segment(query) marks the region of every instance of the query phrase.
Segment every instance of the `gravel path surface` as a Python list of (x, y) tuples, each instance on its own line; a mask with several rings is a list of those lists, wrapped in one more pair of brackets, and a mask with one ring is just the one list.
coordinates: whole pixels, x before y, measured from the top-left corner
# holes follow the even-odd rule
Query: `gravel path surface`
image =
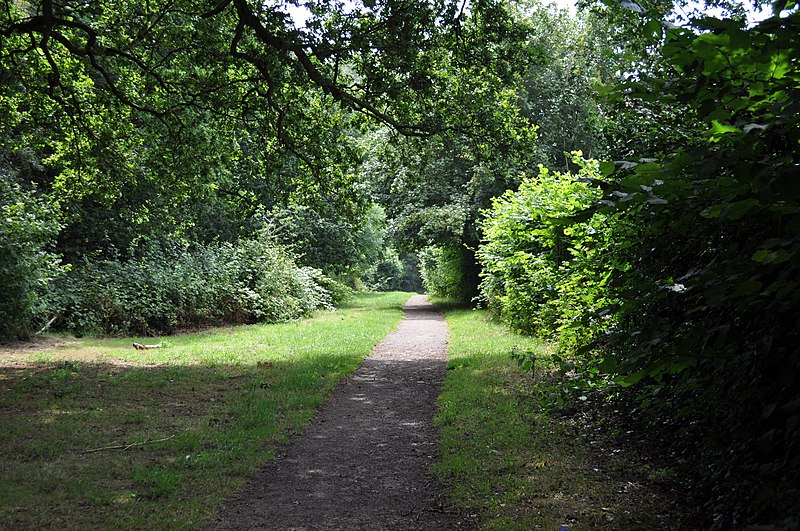
[(422, 296), (413, 296), (405, 306), (405, 316), (398, 329), (390, 334), (363, 363), (354, 375), (335, 391), (326, 404), (321, 407), (306, 433), (294, 440), (275, 461), (270, 463), (233, 499), (224, 506), (217, 517), (207, 525), (207, 529), (351, 530), (356, 529), (385, 530), (443, 530), (470, 527), (470, 523), (445, 508), (437, 482), (426, 471), (437, 457), (437, 435), (432, 425), (435, 404), (446, 369), (447, 327), (440, 313)]

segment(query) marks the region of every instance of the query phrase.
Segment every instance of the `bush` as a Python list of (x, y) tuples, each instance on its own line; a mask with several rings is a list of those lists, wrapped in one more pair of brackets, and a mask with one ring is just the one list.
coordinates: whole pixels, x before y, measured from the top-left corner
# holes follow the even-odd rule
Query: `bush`
[(386, 230), (385, 214), (379, 206), (373, 205), (368, 209), (360, 222), (356, 223), (331, 213), (321, 213), (309, 207), (294, 205), (286, 208), (276, 209), (270, 216), (269, 222), (278, 241), (290, 249), (301, 263), (318, 269), (354, 287), (381, 258), (385, 244)]
[[(549, 324), (574, 333), (574, 352), (594, 354), (577, 360), (618, 385), (615, 390), (629, 418), (636, 418), (681, 463), (692, 498), (714, 518), (714, 528), (797, 528), (799, 524), (800, 442), (800, 324), (800, 194), (797, 153), (800, 135), (800, 57), (793, 43), (800, 25), (800, 12), (794, 9), (747, 29), (741, 20), (701, 19), (699, 28), (668, 31), (662, 48), (673, 79), (643, 78), (624, 88), (625, 105), (634, 110), (641, 101), (672, 97), (675, 109), (698, 119), (684, 146), (667, 152), (639, 153), (640, 159), (604, 165), (607, 180), (586, 174), (586, 181), (569, 185), (577, 190), (592, 183), (603, 193), (572, 207), (563, 196), (550, 216), (536, 201), (553, 186), (527, 189), (499, 200), (486, 223), (487, 245), (480, 253), (488, 272), (483, 286), (489, 300), (514, 325), (535, 332)], [(565, 327), (572, 318), (583, 327)], [(558, 251), (561, 240), (570, 256)], [(786, 6), (777, 2), (776, 14)]]
[(482, 269), (481, 296), (486, 304), (516, 330), (548, 339), (560, 336), (562, 350), (573, 349), (588, 342), (590, 338), (607, 328), (609, 321), (588, 318), (616, 301), (609, 288), (610, 280), (621, 271), (628, 269), (626, 264), (608, 260), (609, 251), (615, 236), (624, 225), (610, 216), (597, 214), (584, 221), (572, 219), (602, 194), (597, 185), (589, 185), (590, 179), (600, 178), (597, 162), (581, 160), (577, 152), (574, 161), (581, 168), (577, 175), (549, 171), (541, 166), (538, 177), (525, 179), (516, 192), (510, 191), (496, 199), (481, 224), (485, 241), (477, 253)]
[(392, 247), (386, 247), (383, 251), (380, 260), (368, 270), (365, 279), (365, 283), (368, 288), (375, 291), (396, 291), (421, 292), (423, 288), (418, 266), (417, 256), (413, 254), (400, 254)]
[(431, 295), (463, 301), (469, 301), (473, 295), (472, 283), (468, 273), (471, 269), (469, 266), (472, 261), (467, 249), (462, 244), (454, 243), (447, 245), (433, 246), (422, 250), (419, 255), (419, 266), (425, 291)]
[(123, 263), (115, 260), (85, 261), (57, 283), (54, 302), (63, 314), (62, 327), (80, 334), (95, 333), (119, 335), (168, 333), (180, 328), (220, 324), (287, 321), (304, 317), (321, 308), (330, 308), (347, 297), (347, 290), (314, 268), (298, 266), (286, 249), (263, 238), (241, 241), (235, 244), (199, 245), (169, 254), (162, 251), (147, 251), (137, 258)]
[(2, 293), (0, 300), (0, 342), (27, 338), (33, 329), (47, 318), (46, 290), (49, 284), (60, 272), (59, 258), (49, 251), (61, 227), (56, 209), (32, 193), (11, 182), (4, 176), (0, 176), (0, 278)]

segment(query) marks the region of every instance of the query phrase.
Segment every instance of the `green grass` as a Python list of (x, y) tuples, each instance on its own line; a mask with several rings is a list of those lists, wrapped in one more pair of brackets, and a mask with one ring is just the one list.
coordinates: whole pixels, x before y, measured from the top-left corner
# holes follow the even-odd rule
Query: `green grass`
[[(81, 340), (50, 339), (51, 347), (34, 349), (13, 348), (0, 351), (0, 528), (29, 529), (189, 529), (211, 515), (221, 502), (263, 463), (272, 458), (276, 447), (301, 430), (334, 387), (353, 371), (378, 341), (397, 325), (402, 316), (401, 307), (410, 294), (362, 294), (337, 312), (326, 312), (308, 320), (286, 324), (242, 326), (162, 338), (93, 339)], [(132, 342), (164, 344), (162, 349), (135, 351)]]
[(513, 530), (545, 529), (556, 530), (563, 525), (570, 529), (657, 529), (666, 524), (657, 517), (664, 512), (668, 503), (657, 497), (661, 494), (644, 483), (645, 469), (587, 424), (568, 416), (548, 415), (534, 402), (533, 381), (530, 374), (522, 372), (510, 355), (513, 349), (535, 351), (539, 361), (538, 374), (552, 380), (551, 348), (546, 344), (511, 333), (504, 326), (490, 320), (487, 312), (442, 305), (450, 329), (449, 369), (438, 404), (438, 413), (435, 420), (442, 439), (442, 458), (432, 471), (447, 488), (452, 502), (465, 513), (475, 515), (482, 529)]

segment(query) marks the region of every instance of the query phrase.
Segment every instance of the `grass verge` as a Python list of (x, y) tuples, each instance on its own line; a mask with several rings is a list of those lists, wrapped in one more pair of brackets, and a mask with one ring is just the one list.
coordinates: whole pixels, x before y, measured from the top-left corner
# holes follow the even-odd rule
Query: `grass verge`
[[(553, 381), (555, 369), (547, 366), (550, 353), (549, 345), (514, 334), (501, 324), (491, 321), (486, 311), (465, 309), (441, 303), (450, 331), (448, 374), (438, 404), (439, 411), (435, 420), (441, 434), (442, 458), (432, 471), (447, 488), (453, 505), (476, 519), (480, 528), (501, 530), (660, 529), (692, 528), (691, 522), (680, 522), (684, 515), (674, 493), (668, 470), (651, 464), (617, 434), (603, 426), (603, 418), (588, 418), (585, 411), (546, 413), (535, 403), (533, 389), (541, 377)], [(520, 370), (510, 356), (513, 348), (534, 351), (538, 357), (537, 380)]]
[[(263, 463), (272, 458), (275, 448), (303, 427), (334, 387), (352, 372), (377, 343), (399, 323), (407, 293), (362, 294), (344, 308), (304, 321), (283, 324), (242, 326), (169, 337), (90, 340), (49, 339), (49, 344), (0, 348), (0, 529), (189, 529), (211, 515), (223, 500)], [(162, 349), (139, 351), (132, 349), (131, 342), (162, 343)]]

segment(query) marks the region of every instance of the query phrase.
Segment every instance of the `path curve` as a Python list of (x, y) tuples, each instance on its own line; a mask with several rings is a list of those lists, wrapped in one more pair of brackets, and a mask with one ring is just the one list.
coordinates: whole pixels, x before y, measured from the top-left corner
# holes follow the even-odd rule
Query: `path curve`
[(280, 456), (270, 463), (232, 500), (225, 504), (216, 518), (207, 525), (208, 529), (348, 530), (355, 529), (386, 530), (443, 530), (467, 527), (466, 523), (444, 508), (438, 484), (426, 471), (437, 457), (437, 434), (431, 422), (441, 383), (446, 373), (447, 327), (440, 313), (421, 295), (411, 297), (404, 307), (405, 315), (398, 328), (379, 344), (351, 378), (345, 381), (319, 410), (307, 431), (291, 443)]

